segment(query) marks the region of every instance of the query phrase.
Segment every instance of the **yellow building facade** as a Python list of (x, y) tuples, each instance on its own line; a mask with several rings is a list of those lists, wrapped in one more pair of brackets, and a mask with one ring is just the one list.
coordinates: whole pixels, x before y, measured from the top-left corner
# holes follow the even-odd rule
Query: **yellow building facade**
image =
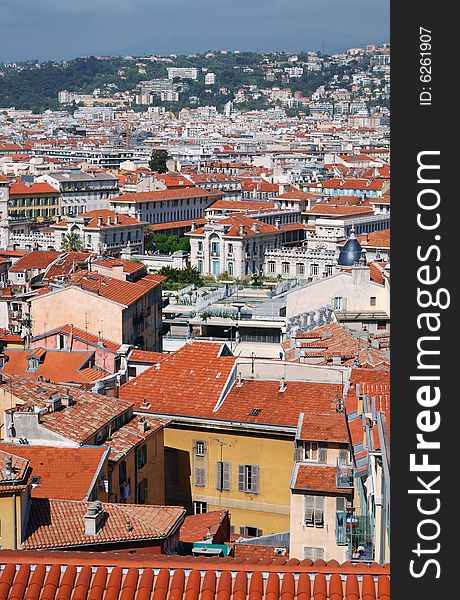
[(233, 533), (244, 535), (264, 535), (289, 531), (290, 481), (294, 460), (294, 433), (274, 434), (267, 432), (249, 432), (235, 428), (231, 430), (188, 427), (177, 423), (165, 429), (165, 460), (168, 477), (166, 481), (166, 504), (183, 504), (189, 511), (197, 513), (222, 509), (230, 510)]

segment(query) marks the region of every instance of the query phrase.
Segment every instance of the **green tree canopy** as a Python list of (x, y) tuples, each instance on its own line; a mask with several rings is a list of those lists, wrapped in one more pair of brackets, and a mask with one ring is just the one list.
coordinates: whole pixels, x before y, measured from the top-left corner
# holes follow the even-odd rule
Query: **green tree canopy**
[(149, 164), (149, 168), (153, 171), (160, 173), (167, 173), (167, 168), (166, 164), (169, 157), (168, 152), (163, 149), (153, 150), (150, 159)]
[(62, 247), (65, 251), (70, 252), (76, 252), (81, 251), (83, 247), (83, 243), (81, 237), (78, 233), (73, 232), (65, 234), (62, 239)]
[(190, 251), (190, 244), (189, 239), (184, 237), (180, 238), (178, 236), (162, 234), (155, 234), (148, 226), (145, 231), (144, 244), (146, 250), (152, 250), (161, 254), (169, 254), (179, 250), (184, 251)]

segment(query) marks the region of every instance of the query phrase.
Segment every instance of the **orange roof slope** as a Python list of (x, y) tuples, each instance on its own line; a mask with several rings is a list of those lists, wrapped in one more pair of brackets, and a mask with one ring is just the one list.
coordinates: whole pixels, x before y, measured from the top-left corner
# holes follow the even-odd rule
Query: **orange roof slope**
[(186, 543), (202, 542), (208, 533), (215, 535), (229, 511), (223, 510), (220, 511), (211, 511), (206, 513), (187, 516), (182, 524), (180, 532), (180, 541)]
[[(86, 271), (81, 271), (71, 275), (69, 285), (69, 287), (77, 287), (87, 292), (92, 293), (127, 307), (142, 298), (148, 291), (153, 289), (162, 282), (165, 278), (161, 276), (148, 276), (134, 283)], [(62, 289), (52, 293), (58, 293), (67, 288)]]
[[(94, 394), (78, 388), (72, 388), (71, 392), (74, 402), (72, 406), (62, 408), (58, 410), (40, 415), (40, 422), (44, 427), (78, 443), (83, 444), (108, 423), (131, 408), (132, 404), (121, 399), (114, 402), (113, 398), (99, 394)], [(68, 394), (68, 388), (53, 384), (38, 382), (22, 377), (4, 374), (2, 385), (15, 397), (25, 402), (16, 410), (24, 410), (31, 406), (37, 406), (41, 408), (47, 407), (46, 401), (55, 393), (62, 395)]]
[[(60, 383), (84, 383), (97, 380), (107, 376), (109, 373), (97, 367), (93, 368), (88, 368), (88, 361), (93, 357), (94, 351), (63, 351), (34, 348), (30, 349), (16, 349), (12, 348), (4, 351), (6, 362), (2, 370), (5, 373), (27, 377), (33, 379), (40, 377), (51, 382)], [(29, 359), (32, 355), (41, 359), (36, 371), (28, 371)], [(41, 349), (40, 358), (37, 354)]]
[(17, 445), (6, 443), (0, 443), (0, 450), (17, 455), (28, 461), (32, 470), (31, 476), (38, 476), (40, 480), (37, 486), (32, 486), (31, 495), (36, 498), (49, 498), (69, 500), (83, 500), (87, 498), (103, 463), (103, 459), (107, 452), (107, 447), (81, 447), (77, 448)]
[(61, 252), (47, 251), (32, 251), (27, 254), (15, 262), (14, 266), (10, 270), (10, 272), (18, 272), (28, 269), (45, 269), (62, 254)]
[(155, 365), (149, 368), (137, 377), (120, 388), (120, 398), (135, 403), (138, 410), (145, 399), (151, 405), (148, 410), (161, 414), (172, 414), (192, 416), (197, 416), (197, 409), (203, 414), (211, 414), (236, 360), (235, 356), (221, 356), (222, 343), (195, 342), (185, 346), (161, 361), (159, 370)]
[(32, 499), (25, 541), (22, 546), (26, 549), (39, 549), (63, 547), (74, 547), (116, 542), (147, 540), (160, 540), (165, 538), (180, 524), (185, 514), (184, 507), (170, 506), (142, 505), (103, 503), (105, 518), (97, 535), (85, 535), (84, 526), (84, 519), (89, 503), (76, 501), (36, 498)]

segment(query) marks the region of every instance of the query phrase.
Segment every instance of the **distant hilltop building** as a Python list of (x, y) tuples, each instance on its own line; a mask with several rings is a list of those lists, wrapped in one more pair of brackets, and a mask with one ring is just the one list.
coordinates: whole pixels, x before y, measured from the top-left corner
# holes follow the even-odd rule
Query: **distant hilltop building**
[(216, 81), (216, 77), (215, 73), (211, 72), (210, 72), (205, 75), (205, 85), (211, 85), (215, 84)]
[(187, 68), (171, 67), (167, 69), (168, 73), (168, 79), (175, 79), (175, 78), (196, 80), (198, 76), (198, 68)]

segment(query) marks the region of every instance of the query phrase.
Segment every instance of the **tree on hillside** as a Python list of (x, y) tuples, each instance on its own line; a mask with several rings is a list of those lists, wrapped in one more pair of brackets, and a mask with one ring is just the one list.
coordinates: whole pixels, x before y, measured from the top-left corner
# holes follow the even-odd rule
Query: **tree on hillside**
[(73, 232), (65, 234), (62, 239), (62, 247), (65, 251), (70, 252), (76, 252), (81, 251), (83, 247), (83, 243), (81, 237), (78, 233)]
[(149, 168), (153, 171), (157, 172), (161, 174), (167, 172), (167, 168), (166, 163), (169, 158), (168, 151), (161, 149), (157, 150), (153, 150), (150, 159), (149, 164)]

